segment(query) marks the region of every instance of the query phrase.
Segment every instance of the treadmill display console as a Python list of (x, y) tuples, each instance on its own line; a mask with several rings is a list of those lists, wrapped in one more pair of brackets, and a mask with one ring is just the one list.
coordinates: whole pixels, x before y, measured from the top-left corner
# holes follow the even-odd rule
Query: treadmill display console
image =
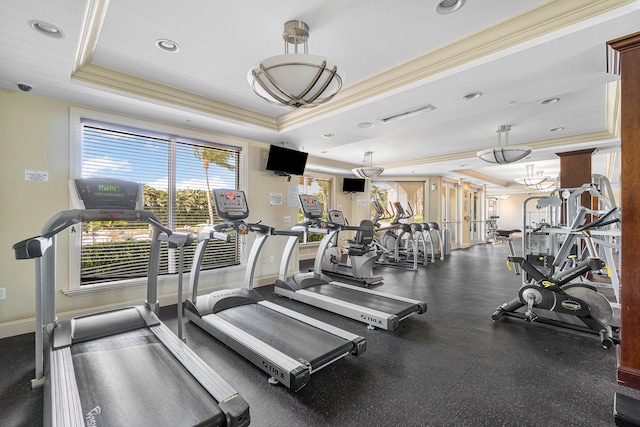
[(314, 219), (321, 218), (323, 214), (323, 209), (321, 204), (317, 196), (309, 195), (299, 195), (300, 204), (303, 211), (304, 217), (310, 219)]
[(249, 216), (249, 211), (244, 192), (242, 190), (228, 189), (214, 189), (213, 192), (214, 201), (217, 213), (223, 220), (231, 220), (244, 219)]
[(73, 207), (77, 209), (113, 209), (140, 210), (144, 209), (144, 196), (141, 184), (134, 182), (108, 178), (81, 178), (70, 181), (71, 199)]

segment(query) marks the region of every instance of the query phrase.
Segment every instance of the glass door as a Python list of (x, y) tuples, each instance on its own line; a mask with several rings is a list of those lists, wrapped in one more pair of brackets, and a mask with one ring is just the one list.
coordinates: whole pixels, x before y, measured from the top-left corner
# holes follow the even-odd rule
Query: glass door
[(471, 187), (470, 202), (470, 242), (472, 245), (482, 243), (484, 242), (484, 235), (485, 225), (483, 207), (482, 201), (484, 197), (482, 188), (476, 187)]
[(461, 223), (460, 219), (461, 215), (461, 205), (459, 201), (459, 187), (457, 183), (450, 181), (443, 180), (441, 203), (443, 221), (442, 226), (443, 231), (448, 235), (448, 243), (451, 249), (459, 248), (461, 243)]

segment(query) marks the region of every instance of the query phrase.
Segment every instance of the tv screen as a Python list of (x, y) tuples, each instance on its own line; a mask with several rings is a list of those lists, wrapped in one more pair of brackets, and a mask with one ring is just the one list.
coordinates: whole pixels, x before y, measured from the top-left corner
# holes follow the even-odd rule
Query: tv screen
[(266, 166), (266, 170), (274, 172), (279, 175), (303, 175), (307, 161), (308, 153), (273, 145), (271, 145), (269, 151)]
[(346, 176), (343, 180), (343, 192), (351, 193), (358, 192), (365, 192), (365, 179), (361, 178), (347, 178)]

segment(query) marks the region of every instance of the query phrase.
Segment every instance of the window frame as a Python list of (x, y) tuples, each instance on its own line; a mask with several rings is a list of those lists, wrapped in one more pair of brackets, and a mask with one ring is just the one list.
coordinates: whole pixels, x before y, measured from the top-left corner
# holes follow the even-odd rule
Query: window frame
[[(427, 180), (413, 179), (388, 179), (378, 178), (371, 181), (371, 193), (373, 198), (373, 187), (375, 186), (380, 187), (381, 184), (385, 184), (390, 187), (395, 194), (397, 199), (398, 190), (401, 183), (416, 183), (422, 185), (422, 203), (418, 205), (414, 203), (411, 206), (415, 216), (422, 215), (422, 222), (426, 222), (427, 214), (429, 206), (428, 196), (427, 192), (428, 182)], [(391, 221), (385, 220), (380, 222), (384, 226), (388, 226)], [(371, 218), (375, 214), (373, 207), (370, 207), (371, 211)], [(385, 209), (388, 209), (388, 206), (384, 206)], [(402, 206), (405, 208), (408, 206), (404, 205)]]
[[(83, 108), (70, 107), (70, 146), (69, 179), (82, 177), (82, 120), (93, 120), (123, 127), (135, 128), (152, 132), (177, 135), (218, 145), (226, 145), (235, 146), (241, 148), (240, 159), (242, 166), (240, 173), (241, 189), (246, 190), (248, 179), (248, 143), (244, 140), (212, 132), (208, 133), (174, 125), (155, 122), (141, 118), (126, 117), (113, 113), (102, 112)], [(62, 292), (68, 296), (83, 295), (91, 293), (146, 286), (146, 278), (127, 279), (107, 283), (87, 284), (81, 285), (80, 273), (81, 233), (69, 233), (69, 275), (68, 288)], [(200, 275), (201, 280), (216, 276), (244, 270), (246, 266), (246, 259), (241, 255), (241, 265), (203, 271)], [(176, 281), (174, 275), (161, 275), (158, 279), (158, 286)], [(241, 239), (240, 255), (244, 254), (244, 239)], [(188, 280), (189, 272), (185, 270), (185, 280)], [(69, 197), (69, 209), (73, 208)]]
[[(305, 170), (305, 174), (296, 178), (310, 178), (318, 180), (325, 180), (330, 181), (330, 193), (328, 199), (328, 210), (333, 209), (333, 206), (336, 206), (336, 185), (337, 179), (336, 175), (328, 174), (317, 172), (310, 170)], [(317, 246), (320, 244), (320, 241), (307, 242), (307, 232), (305, 229), (304, 233), (303, 240), (299, 245), (301, 248), (305, 248)], [(298, 204), (298, 216), (302, 211)], [(304, 194), (299, 192), (300, 183), (298, 186), (298, 194)]]

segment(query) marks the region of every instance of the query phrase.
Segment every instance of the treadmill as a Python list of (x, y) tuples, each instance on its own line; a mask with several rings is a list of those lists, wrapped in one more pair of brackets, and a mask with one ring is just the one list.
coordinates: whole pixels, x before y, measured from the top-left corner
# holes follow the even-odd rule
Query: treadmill
[[(322, 273), (322, 260), (324, 251), (331, 238), (331, 232), (323, 238), (317, 251), (312, 272), (295, 274), (287, 278), (288, 267), (295, 248), (298, 243), (298, 239), (293, 237), (289, 238), (285, 247), (279, 271), (279, 278), (274, 285), (274, 293), (324, 309), (367, 324), (368, 329), (378, 328), (391, 331), (395, 330), (399, 327), (399, 322), (415, 314), (422, 314), (426, 312), (427, 306), (426, 302), (393, 295), (336, 281)], [(326, 232), (327, 228), (334, 228), (335, 224), (321, 224), (322, 206), (316, 196), (310, 195), (298, 195), (307, 222), (293, 226), (294, 230), (322, 231)]]
[[(364, 338), (265, 300), (253, 287), (253, 279), (260, 252), (267, 238), (272, 235), (284, 235), (297, 240), (302, 232), (289, 230), (278, 230), (262, 224), (248, 224), (244, 220), (250, 215), (244, 192), (236, 189), (214, 189), (213, 194), (216, 212), (225, 222), (205, 229), (199, 233), (197, 246), (191, 271), (189, 297), (184, 304), (186, 317), (194, 323), (244, 357), (268, 374), (271, 385), (280, 383), (292, 390), (297, 391), (309, 382), (311, 374), (349, 354), (357, 356), (366, 350), (366, 342)], [(202, 262), (207, 246), (212, 239), (219, 239), (219, 233), (233, 231), (239, 236), (254, 232), (256, 236), (247, 261), (243, 288), (219, 290), (206, 295), (198, 296), (198, 284)]]
[[(59, 212), (43, 227), (41, 235), (21, 241), (13, 246), (16, 259), (35, 259), (36, 269), (36, 377), (32, 382), (32, 388), (44, 387), (43, 421), (46, 426), (125, 425), (175, 426), (180, 425), (215, 426), (247, 426), (250, 421), (248, 404), (236, 391), (177, 337), (158, 319), (157, 284), (161, 241), (166, 241), (175, 248), (192, 242), (194, 236), (183, 233), (175, 233), (163, 226), (152, 212), (143, 210), (143, 189), (141, 184), (119, 180), (90, 178), (70, 181), (71, 197), (76, 209)], [(71, 226), (88, 221), (115, 221), (135, 221), (147, 224), (153, 228), (150, 252), (147, 283), (147, 301), (142, 305), (81, 316), (59, 323), (56, 318), (56, 235)]]

